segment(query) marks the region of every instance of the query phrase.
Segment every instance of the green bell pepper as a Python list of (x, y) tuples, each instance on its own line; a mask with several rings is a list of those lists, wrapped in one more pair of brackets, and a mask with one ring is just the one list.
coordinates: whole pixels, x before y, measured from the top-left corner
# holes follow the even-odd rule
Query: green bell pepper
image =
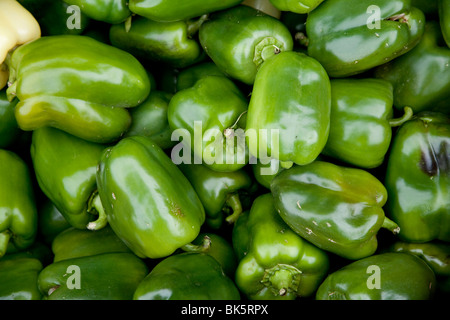
[(450, 48), (450, 1), (448, 0), (438, 0), (439, 8), (439, 17), (441, 29), (444, 39), (448, 47)]
[[(106, 224), (102, 205), (98, 201), (96, 179), (96, 169), (104, 150), (106, 146), (81, 139), (65, 132), (51, 127), (45, 127), (32, 131), (31, 156), (35, 173), (40, 189), (57, 208), (71, 226), (81, 229), (91, 228), (100, 229)], [(97, 220), (93, 221), (96, 216), (98, 216)]]
[(209, 62), (203, 62), (189, 67), (185, 69), (181, 70), (177, 76), (176, 83), (176, 91), (179, 91), (190, 88), (195, 85), (197, 81), (206, 76), (226, 76), (219, 68), (214, 62), (207, 61)]
[(158, 258), (166, 257), (184, 245), (188, 244), (196, 238), (205, 219), (205, 212), (201, 202), (192, 186), (180, 170), (156, 143), (144, 136), (135, 136), (122, 139), (116, 145), (105, 150), (102, 156), (97, 173), (97, 185), (101, 201), (104, 207), (109, 224), (120, 239), (139, 257)]
[(450, 48), (439, 46), (439, 42), (442, 37), (438, 23), (431, 21), (426, 24), (426, 30), (420, 43), (412, 50), (406, 54), (382, 66), (375, 69), (375, 77), (384, 79), (392, 83), (394, 90), (394, 104), (397, 109), (401, 109), (405, 106), (410, 106), (416, 114), (421, 111), (430, 110), (438, 111), (450, 114), (450, 109), (449, 105), (450, 97)]
[(316, 300), (427, 300), (432, 298), (436, 288), (436, 281), (434, 273), (426, 263), (419, 258), (413, 255), (404, 253), (390, 253), (377, 254), (351, 263), (336, 271), (329, 275), (320, 286), (316, 295)]
[(49, 199), (44, 199), (38, 210), (38, 231), (41, 236), (43, 241), (48, 244), (51, 244), (54, 239), (58, 234), (72, 226), (70, 224), (56, 207)]
[(172, 132), (169, 125), (167, 111), (172, 94), (161, 91), (153, 90), (145, 101), (138, 106), (130, 110), (132, 121), (131, 125), (123, 137), (127, 137), (139, 135), (148, 137), (164, 150), (174, 146), (175, 142), (171, 140), (171, 136)]
[(282, 52), (268, 60), (262, 65), (258, 72), (255, 80), (248, 110), (246, 132), (248, 136), (249, 151), (252, 156), (263, 160), (267, 157), (279, 159), (283, 167), (290, 167), (294, 163), (302, 166), (312, 162), (318, 157), (325, 145), (329, 135), (331, 103), (331, 96), (330, 81), (323, 67), (314, 59), (304, 54), (292, 51), (290, 52)]
[[(220, 264), (225, 274), (233, 280), (238, 261), (232, 245), (225, 237), (220, 235), (216, 233), (206, 232), (201, 232), (197, 237), (192, 243), (195, 246), (199, 246), (201, 252), (209, 255), (216, 259)], [(205, 241), (206, 236), (208, 240), (206, 248), (202, 248), (202, 244), (204, 247)]]
[(258, 70), (264, 62), (280, 52), (293, 50), (293, 39), (287, 27), (277, 19), (245, 5), (241, 5), (227, 10), (213, 14), (200, 28), (199, 35), (200, 42), (203, 48), (208, 55), (223, 72), (231, 77), (249, 85), (253, 84)]
[(110, 33), (110, 40), (112, 45), (128, 52), (143, 61), (152, 62), (164, 62), (175, 68), (185, 68), (199, 61), (203, 58), (203, 51), (199, 43), (194, 37), (206, 17), (206, 15), (196, 20), (185, 21), (163, 22), (155, 21), (142, 17), (132, 17), (131, 25), (127, 22), (111, 26)]
[(436, 277), (437, 283), (436, 294), (441, 293), (450, 293), (450, 244), (439, 241), (432, 241), (424, 243), (413, 243), (398, 241), (391, 246), (390, 251), (395, 252), (402, 252), (412, 254), (417, 256), (426, 262), (433, 271)]
[(120, 23), (124, 21), (131, 16), (131, 12), (128, 6), (128, 0), (62, 0), (70, 5), (75, 5), (79, 7), (84, 14), (93, 19), (111, 24), (116, 24)]
[(323, 1), (324, 0), (270, 0), (271, 3), (277, 8), (282, 11), (287, 11), (296, 13), (301, 14), (306, 14), (310, 12), (320, 5)]
[[(238, 231), (233, 231), (233, 236), (246, 240), (246, 243), (237, 244), (237, 240), (233, 240), (237, 248), (245, 248), (245, 257), (242, 252), (239, 256), (244, 256), (240, 261), (236, 271), (235, 281), (240, 290), (251, 300), (259, 300), (266, 299), (275, 300), (280, 299), (291, 300), (301, 297), (308, 297), (313, 295), (328, 272), (329, 260), (326, 253), (303, 239), (287, 226), (275, 209), (272, 195), (268, 193), (256, 198), (247, 217), (244, 221), (245, 226), (240, 226)], [(239, 232), (248, 234), (245, 238), (240, 237)]]
[(229, 8), (241, 3), (244, 0), (192, 0), (188, 1), (184, 0), (162, 0), (158, 1), (148, 0), (129, 0), (129, 7), (132, 12), (138, 15), (157, 21), (170, 22), (190, 19), (196, 17), (213, 12)]
[[(213, 170), (223, 172), (229, 172), (239, 170), (248, 163), (247, 150), (244, 134), (245, 122), (248, 102), (238, 87), (228, 78), (221, 76), (206, 76), (197, 81), (193, 87), (175, 93), (169, 104), (168, 115), (169, 124), (173, 131), (171, 139), (183, 139), (172, 151), (172, 158), (178, 163), (193, 164), (201, 163)], [(178, 157), (177, 151), (183, 151), (181, 159), (174, 159), (174, 157)], [(190, 157), (193, 152), (193, 161)]]
[(202, 253), (180, 253), (166, 258), (157, 264), (139, 285), (136, 290), (134, 296), (134, 300), (240, 300), (240, 293), (231, 279), (225, 275), (219, 262), (209, 255)]
[(271, 189), (274, 199), (275, 206), (283, 219), (295, 232), (320, 248), (334, 253), (348, 259), (360, 259), (371, 255), (376, 251), (378, 244), (376, 236), (381, 227), (389, 229), (395, 233), (399, 232), (398, 226), (392, 221), (386, 217), (382, 207), (387, 201), (387, 191), (383, 184), (373, 175), (362, 169), (339, 166), (328, 162), (316, 161), (306, 166), (295, 166), (278, 174), (272, 181)]
[(30, 170), (26, 162), (15, 153), (4, 149), (0, 149), (0, 253), (0, 258), (8, 252), (12, 252), (25, 249), (34, 243), (37, 235), (37, 210), (31, 177)]
[(206, 224), (213, 229), (221, 229), (225, 220), (229, 225), (235, 222), (244, 209), (241, 200), (241, 195), (248, 193), (253, 183), (252, 179), (247, 172), (243, 169), (231, 172), (220, 172), (212, 170), (205, 166), (200, 164), (180, 164), (179, 167), (190, 182), (201, 200), (205, 210), (206, 218)]
[(16, 105), (19, 100), (15, 99), (11, 102), (8, 101), (6, 94), (6, 89), (0, 91), (0, 148), (4, 148), (8, 147), (17, 139), (20, 132), (17, 122), (15, 118), (14, 111)]
[(285, 169), (280, 164), (279, 160), (274, 159), (270, 159), (266, 164), (258, 160), (256, 163), (251, 166), (256, 181), (265, 188), (270, 189), (270, 185), (272, 180), (277, 174)]
[(0, 300), (40, 300), (42, 296), (38, 288), (37, 283), (38, 276), (43, 267), (42, 263), (39, 259), (31, 257), (25, 257), (15, 254), (9, 254), (0, 259)]
[(364, 78), (366, 79), (331, 79), (331, 105), (330, 134), (322, 154), (338, 159), (352, 165), (364, 168), (375, 168), (382, 164), (389, 149), (392, 137), (392, 127), (397, 127), (412, 117), (412, 111), (409, 107), (402, 118), (393, 119), (393, 88), (390, 82), (380, 79)]
[(101, 254), (108, 253), (130, 253), (131, 251), (116, 235), (109, 226), (106, 226), (100, 230), (94, 231), (86, 230), (82, 230), (71, 227), (63, 231), (56, 236), (52, 243), (52, 251), (54, 255), (53, 262)]
[(95, 255), (68, 259), (52, 263), (44, 268), (40, 273), (38, 277), (38, 286), (44, 300), (131, 300), (135, 291), (139, 284), (145, 277), (148, 273), (148, 268), (143, 261), (131, 253), (105, 253)]
[(450, 121), (449, 117), (439, 113), (425, 112), (416, 115), (413, 119), (402, 125), (397, 132), (393, 141), (386, 169), (385, 185), (388, 192), (388, 199), (386, 208), (388, 215), (402, 228), (399, 236), (403, 241), (414, 242), (426, 242), (436, 239), (450, 242), (450, 213), (448, 209), (450, 204), (450, 175), (449, 156), (450, 134)]
[(318, 60), (327, 71), (330, 77), (345, 77), (363, 72), (396, 58), (412, 49), (420, 40), (424, 31), (425, 15), (418, 9), (411, 6), (411, 0), (367, 0), (353, 1), (350, 6), (347, 1), (333, 0), (327, 0), (309, 14), (306, 23), (306, 32), (309, 40), (308, 49), (308, 55)]
[(41, 13), (37, 19), (41, 28), (42, 34), (44, 36), (59, 35), (70, 34), (77, 35), (81, 34), (85, 31), (91, 20), (83, 11), (71, 10), (70, 5), (62, 0), (56, 0), (44, 5), (40, 9)]
[(136, 58), (130, 54), (112, 46), (100, 42), (86, 36), (74, 35), (61, 35), (40, 38), (19, 47), (11, 54), (8, 64), (10, 70), (9, 87), (6, 92), (10, 101), (16, 96), (19, 100), (15, 112), (16, 119), (20, 128), (27, 131), (49, 125), (90, 141), (106, 143), (119, 139), (131, 123), (131, 118), (126, 108), (136, 106), (146, 99), (150, 91), (150, 82), (146, 71)]

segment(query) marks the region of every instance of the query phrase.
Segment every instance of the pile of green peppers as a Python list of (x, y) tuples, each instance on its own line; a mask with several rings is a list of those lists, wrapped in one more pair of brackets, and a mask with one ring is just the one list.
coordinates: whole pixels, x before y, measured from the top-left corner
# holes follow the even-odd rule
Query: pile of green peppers
[[(3, 49), (6, 59), (0, 62), (0, 71), (9, 77), (0, 93), (0, 300), (447, 300), (450, 296), (450, 1), (386, 0), (14, 0), (38, 22), (41, 37)], [(0, 37), (13, 38), (19, 32), (0, 20)]]

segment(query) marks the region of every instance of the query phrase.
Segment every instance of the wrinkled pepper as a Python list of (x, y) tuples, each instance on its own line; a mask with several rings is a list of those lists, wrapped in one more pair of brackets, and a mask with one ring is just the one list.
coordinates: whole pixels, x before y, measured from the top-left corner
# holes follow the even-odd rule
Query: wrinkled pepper
[(250, 155), (265, 161), (267, 157), (280, 160), (283, 167), (290, 167), (294, 163), (300, 165), (305, 165), (315, 160), (323, 149), (328, 138), (330, 125), (331, 97), (330, 80), (322, 66), (314, 59), (304, 54), (293, 51), (289, 52), (282, 52), (265, 61), (257, 73), (248, 109), (246, 131)]
[(449, 117), (439, 113), (425, 112), (416, 115), (413, 119), (403, 124), (397, 132), (393, 140), (386, 170), (385, 184), (388, 194), (386, 209), (387, 214), (400, 226), (401, 230), (399, 236), (403, 241), (414, 242), (426, 242), (436, 239), (450, 242), (450, 167), (449, 163), (450, 141), (450, 121)]
[(282, 11), (287, 11), (296, 13), (301, 14), (306, 14), (312, 11), (317, 7), (324, 1), (322, 0), (270, 0), (271, 3), (277, 8)]
[(182, 0), (162, 0), (158, 1), (150, 0), (129, 0), (129, 7), (132, 12), (138, 15), (157, 21), (170, 22), (190, 19), (196, 17), (216, 11), (217, 11), (232, 7), (242, 2), (244, 0), (192, 0), (188, 1)]
[(196, 238), (205, 219), (205, 212), (201, 202), (192, 186), (180, 170), (163, 150), (147, 137), (139, 136), (123, 138), (115, 145), (106, 149), (101, 158), (97, 174), (97, 185), (101, 201), (104, 207), (109, 224), (118, 237), (139, 257), (158, 258), (166, 257), (181, 247), (190, 243)]
[(96, 179), (96, 169), (104, 150), (107, 146), (87, 141), (52, 127), (44, 127), (33, 131), (30, 152), (37, 181), (41, 190), (56, 207), (71, 226), (81, 229), (99, 229), (105, 226), (106, 220), (97, 190)]
[(322, 154), (327, 155), (353, 165), (364, 168), (375, 168), (382, 164), (389, 149), (392, 137), (392, 127), (397, 127), (412, 117), (413, 113), (410, 107), (406, 108), (404, 115), (400, 118), (393, 118), (393, 88), (390, 82), (380, 79), (366, 78), (368, 79), (331, 79), (331, 103), (330, 134)]
[(395, 223), (386, 217), (382, 207), (386, 204), (387, 192), (383, 184), (373, 175), (362, 169), (339, 166), (332, 163), (321, 161), (316, 161), (306, 166), (295, 166), (278, 174), (272, 181), (271, 189), (274, 199), (275, 206), (283, 220), (298, 234), (318, 247), (336, 254), (344, 258), (356, 260), (374, 254), (378, 246), (377, 234), (382, 227), (390, 230), (396, 234), (402, 231)]
[(126, 132), (124, 137), (139, 135), (147, 136), (159, 146), (163, 149), (167, 149), (173, 146), (175, 142), (171, 140), (171, 130), (168, 121), (168, 107), (172, 94), (161, 91), (153, 90), (149, 95), (147, 99), (138, 106), (129, 110), (132, 119), (132, 123)]
[(446, 43), (449, 48), (450, 48), (450, 1), (448, 0), (438, 0), (438, 4), (439, 6), (438, 8), (440, 25), (443, 36)]
[(0, 258), (7, 253), (25, 249), (33, 244), (37, 235), (37, 210), (30, 170), (26, 162), (15, 153), (4, 149), (0, 149), (0, 186), (1, 190), (0, 195)]
[(405, 253), (390, 253), (376, 254), (351, 263), (327, 276), (319, 288), (316, 295), (316, 300), (428, 300), (432, 298), (436, 289), (436, 279), (434, 274), (430, 267), (421, 259), (413, 255)]
[(306, 23), (306, 31), (308, 39), (308, 55), (318, 60), (327, 71), (330, 77), (345, 77), (357, 74), (378, 66), (398, 57), (412, 49), (420, 40), (424, 32), (425, 16), (419, 9), (412, 7), (410, 0), (367, 0), (353, 1), (350, 6), (347, 1), (333, 0), (327, 0), (309, 14)]
[(253, 182), (248, 173), (243, 169), (231, 172), (220, 172), (212, 170), (205, 166), (200, 164), (180, 164), (179, 167), (190, 182), (197, 193), (204, 207), (206, 216), (206, 224), (213, 229), (218, 229), (222, 227), (224, 222), (231, 224), (235, 222), (244, 209), (240, 198), (249, 192)]
[(411, 107), (415, 113), (422, 111), (431, 110), (438, 111), (450, 114), (450, 49), (447, 47), (440, 46), (440, 40), (442, 36), (438, 23), (432, 21), (426, 23), (425, 30), (426, 30), (419, 44), (412, 50), (406, 54), (386, 64), (375, 69), (375, 77), (384, 79), (392, 83), (394, 90), (394, 104), (397, 109), (401, 109), (405, 106)]
[(208, 254), (200, 253), (179, 253), (181, 254), (172, 255), (159, 262), (142, 281), (137, 288), (134, 294), (134, 300), (240, 300), (240, 294), (237, 288), (231, 279), (225, 275), (221, 266), (218, 261)]
[(82, 13), (95, 20), (105, 22), (111, 24), (116, 24), (120, 23), (124, 21), (131, 16), (131, 12), (128, 6), (128, 0), (62, 0), (70, 5), (74, 5), (79, 7)]
[(4, 62), (9, 52), (16, 47), (33, 40), (37, 39), (41, 37), (41, 30), (39, 24), (32, 14), (16, 0), (2, 0), (0, 3), (0, 79), (0, 91), (7, 83), (9, 75), (7, 67)]
[(16, 119), (15, 120), (14, 110), (18, 100), (16, 99), (11, 102), (8, 101), (6, 94), (6, 89), (0, 91), (0, 148), (4, 148), (8, 147), (17, 139), (20, 132)]
[[(245, 250), (238, 256), (243, 256), (236, 270), (235, 281), (240, 290), (251, 300), (260, 300), (264, 299), (275, 300), (281, 299), (288, 300), (312, 296), (328, 272), (329, 266), (329, 260), (326, 252), (309, 243), (291, 230), (281, 218), (274, 206), (272, 195), (268, 193), (255, 198), (250, 212), (245, 212), (248, 216), (241, 223), (239, 218), (237, 224), (245, 224), (232, 231), (233, 243), (237, 250)], [(239, 243), (235, 238), (241, 239), (245, 243)], [(237, 233), (246, 233), (244, 238)]]
[(293, 47), (293, 40), (291, 34), (284, 24), (277, 19), (261, 12), (248, 6), (242, 5), (224, 11), (215, 13), (200, 27), (199, 36), (200, 42), (204, 50), (217, 66), (226, 74), (233, 78), (250, 85), (254, 83), (256, 74), (261, 65), (268, 59), (277, 54), (284, 51), (290, 51)]
[(137, 16), (132, 18), (131, 24), (125, 23), (110, 26), (110, 38), (111, 44), (132, 54), (143, 61), (154, 62), (163, 62), (175, 68), (184, 68), (200, 61), (203, 57), (203, 52), (198, 40), (194, 38), (206, 17), (205, 15), (195, 20), (167, 22), (160, 22)]
[(177, 157), (182, 153), (181, 159), (174, 159), (176, 163), (195, 164), (201, 163), (213, 170), (223, 172), (237, 171), (248, 163), (248, 155), (244, 132), (248, 101), (232, 80), (222, 76), (205, 76), (196, 82), (193, 87), (179, 91), (173, 96), (169, 104), (168, 115), (169, 124), (173, 131), (172, 139), (182, 138), (181, 142), (175, 146), (172, 152), (172, 158)]
[(42, 37), (19, 47), (12, 53), (8, 63), (10, 71), (9, 86), (7, 94), (10, 101), (16, 96), (19, 100), (15, 112), (16, 119), (20, 128), (26, 131), (34, 130), (47, 125), (57, 128), (89, 141), (105, 143), (118, 140), (130, 125), (131, 121), (127, 108), (136, 106), (146, 99), (150, 91), (150, 84), (147, 72), (135, 57), (130, 54), (112, 46), (102, 43), (87, 36), (73, 35), (54, 36)]
[(106, 253), (63, 260), (50, 264), (43, 269), (39, 274), (38, 279), (38, 286), (44, 300), (131, 300), (135, 291), (139, 284), (148, 273), (148, 268), (143, 261), (131, 253), (122, 253)]

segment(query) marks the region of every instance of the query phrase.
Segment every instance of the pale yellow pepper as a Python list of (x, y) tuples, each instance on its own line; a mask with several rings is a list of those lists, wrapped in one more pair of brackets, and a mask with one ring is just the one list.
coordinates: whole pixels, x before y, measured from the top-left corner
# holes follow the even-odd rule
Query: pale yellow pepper
[(7, 56), (10, 51), (18, 46), (41, 37), (41, 30), (37, 21), (31, 13), (23, 7), (20, 3), (15, 0), (0, 0), (0, 90), (6, 85), (9, 75), (8, 69), (4, 63)]

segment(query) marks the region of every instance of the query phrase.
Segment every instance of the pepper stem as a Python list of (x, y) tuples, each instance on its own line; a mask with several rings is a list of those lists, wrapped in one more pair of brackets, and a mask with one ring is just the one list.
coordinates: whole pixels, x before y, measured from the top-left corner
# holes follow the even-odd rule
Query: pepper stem
[(99, 230), (106, 226), (108, 222), (107, 220), (107, 216), (103, 206), (99, 195), (98, 192), (95, 192), (89, 203), (88, 210), (89, 214), (90, 213), (96, 212), (98, 214), (98, 218), (94, 221), (88, 223), (87, 228), (87, 229), (92, 230)]
[(382, 226), (382, 228), (384, 228), (390, 231), (395, 234), (397, 234), (400, 232), (400, 228), (398, 225), (398, 224), (386, 217), (385, 216)]
[(238, 194), (236, 193), (231, 195), (227, 198), (226, 205), (232, 208), (233, 213), (226, 218), (225, 220), (230, 224), (231, 224), (235, 223), (243, 211), (242, 209), (242, 205)]
[(190, 20), (186, 22), (187, 24), (187, 34), (189, 38), (192, 38), (199, 30), (201, 26), (204, 22), (208, 20), (209, 16), (208, 14), (205, 14), (195, 20)]
[(4, 256), (6, 253), (9, 242), (11, 235), (10, 231), (7, 230), (0, 233), (0, 258)]
[(294, 37), (294, 38), (300, 45), (304, 47), (308, 47), (309, 43), (309, 38), (302, 32), (297, 32)]
[(389, 122), (390, 126), (392, 127), (396, 127), (400, 126), (411, 119), (413, 115), (413, 109), (407, 106), (405, 107), (404, 108), (404, 113), (401, 117), (392, 119)]
[(291, 292), (297, 292), (300, 284), (302, 272), (294, 266), (286, 264), (278, 264), (273, 267), (265, 270), (261, 283), (270, 289), (274, 295), (279, 296), (284, 296)]
[(180, 249), (184, 250), (183, 251), (195, 253), (202, 253), (207, 252), (210, 248), (211, 244), (211, 240), (209, 236), (205, 235), (201, 244), (200, 245), (196, 245), (192, 243), (190, 243), (183, 245)]

